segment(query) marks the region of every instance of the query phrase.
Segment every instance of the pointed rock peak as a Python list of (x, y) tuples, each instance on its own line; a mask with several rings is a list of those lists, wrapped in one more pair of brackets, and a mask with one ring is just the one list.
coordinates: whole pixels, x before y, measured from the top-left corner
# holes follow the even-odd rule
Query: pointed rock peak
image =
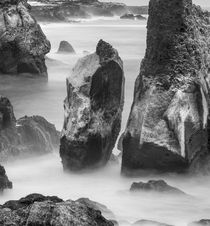
[(98, 43), (98, 44), (96, 48), (96, 54), (99, 56), (100, 60), (101, 65), (104, 62), (111, 60), (116, 55), (116, 51), (110, 44), (106, 42), (101, 39)]

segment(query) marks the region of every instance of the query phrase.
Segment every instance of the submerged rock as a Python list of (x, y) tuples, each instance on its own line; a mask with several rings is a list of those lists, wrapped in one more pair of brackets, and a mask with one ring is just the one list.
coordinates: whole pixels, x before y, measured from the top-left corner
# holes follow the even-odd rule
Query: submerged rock
[(12, 182), (10, 181), (9, 180), (6, 174), (6, 172), (3, 166), (0, 165), (0, 191), (3, 191), (5, 189), (12, 189)]
[(75, 54), (75, 50), (74, 49), (70, 43), (66, 41), (61, 41), (59, 46), (58, 53), (64, 53)]
[(169, 225), (167, 224), (154, 221), (146, 220), (140, 220), (131, 225), (134, 226), (171, 226), (173, 225)]
[(123, 64), (116, 50), (112, 48), (112, 46), (101, 40), (97, 46), (96, 53), (87, 56), (79, 60), (72, 72), (72, 74), (67, 80), (67, 97), (64, 102), (65, 116), (60, 148), (60, 155), (62, 159), (63, 166), (65, 170), (67, 169), (75, 171), (103, 166), (107, 163), (110, 157), (121, 128), (121, 120), (124, 101), (124, 79)]
[(8, 0), (6, 1), (1, 1), (0, 6), (0, 16), (2, 20), (0, 24), (0, 72), (5, 73), (14, 74), (27, 73), (35, 75), (43, 76), (47, 76), (47, 69), (45, 64), (45, 60), (44, 56), (49, 52), (51, 47), (49, 42), (34, 18), (30, 14), (30, 6), (27, 2), (27, 0), (22, 0), (16, 1)]
[(56, 197), (45, 196), (38, 194), (32, 194), (28, 196), (19, 200), (10, 201), (6, 203), (0, 207), (0, 225), (13, 225), (24, 226), (28, 225), (35, 226), (41, 225), (56, 226), (67, 226), (71, 225), (90, 226), (113, 226), (114, 224), (103, 217), (100, 212), (80, 202), (70, 200), (64, 201)]
[(142, 182), (137, 183), (133, 183), (130, 189), (130, 191), (135, 192), (141, 191), (145, 191), (160, 192), (166, 194), (183, 195), (187, 195), (184, 192), (178, 189), (167, 184), (165, 181), (161, 180), (151, 180), (146, 183)]
[(46, 121), (43, 117), (39, 116), (25, 117), (16, 120), (14, 115), (13, 108), (9, 100), (5, 97), (0, 96), (0, 162), (7, 160), (11, 158), (16, 158), (22, 156), (26, 156), (42, 154), (52, 152), (53, 150), (58, 148), (59, 144), (59, 134), (56, 129), (55, 126)]
[(188, 226), (210, 226), (210, 219), (202, 219), (202, 220), (190, 223)]
[(202, 11), (201, 8), (192, 4), (192, 0), (151, 0), (149, 8), (148, 30), (147, 37), (147, 48), (145, 56), (141, 64), (141, 71), (135, 82), (134, 100), (124, 135), (123, 142), (122, 174), (139, 173), (140, 170), (177, 171), (182, 172), (189, 168), (201, 153), (209, 155), (208, 142), (209, 90), (209, 74), (210, 66), (209, 55), (210, 51), (209, 46), (210, 24), (208, 14)]

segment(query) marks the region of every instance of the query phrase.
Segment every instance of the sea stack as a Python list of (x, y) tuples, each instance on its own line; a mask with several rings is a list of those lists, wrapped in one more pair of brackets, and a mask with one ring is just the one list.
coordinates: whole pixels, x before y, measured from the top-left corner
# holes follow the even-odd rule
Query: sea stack
[(192, 0), (150, 0), (147, 39), (147, 47), (145, 56), (141, 64), (140, 73), (136, 80), (134, 94), (134, 99), (124, 136), (123, 141), (122, 174), (129, 174), (138, 173), (143, 170), (156, 170), (164, 172), (173, 171), (184, 171), (199, 161), (199, 156), (205, 158), (209, 155), (208, 140), (209, 94), (210, 48), (210, 26), (208, 12), (203, 12), (201, 8), (192, 4)]
[(1, 18), (0, 27), (0, 72), (7, 74), (20, 74), (24, 73), (40, 76), (47, 76), (47, 69), (45, 63), (45, 55), (49, 52), (51, 48), (50, 43), (42, 31), (41, 28), (34, 18), (30, 15), (30, 11), (31, 7), (27, 2), (27, 0), (2, 0), (0, 3), (0, 20)]
[(120, 131), (121, 125), (121, 120), (124, 101), (124, 80), (123, 63), (116, 50), (109, 44), (100, 39), (95, 53), (87, 56), (79, 60), (73, 70), (71, 75), (67, 80), (67, 97), (64, 102), (65, 117), (61, 140), (60, 151), (60, 155), (62, 159), (64, 170), (81, 171), (79, 170), (90, 169), (103, 166), (108, 162)]
[(59, 47), (58, 52), (56, 53), (71, 54), (75, 54), (76, 53), (74, 49), (70, 43), (66, 41), (61, 41)]

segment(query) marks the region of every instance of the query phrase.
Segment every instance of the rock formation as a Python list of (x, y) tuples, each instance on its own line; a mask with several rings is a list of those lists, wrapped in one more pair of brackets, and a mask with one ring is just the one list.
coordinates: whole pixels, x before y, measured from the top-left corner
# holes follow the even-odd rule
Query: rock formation
[(122, 173), (126, 174), (131, 173), (136, 173), (140, 170), (179, 171), (187, 170), (201, 156), (209, 155), (208, 144), (209, 88), (210, 54), (210, 26), (208, 13), (202, 11), (201, 8), (192, 4), (192, 0), (150, 0), (149, 12), (146, 54), (141, 64), (141, 69), (135, 84), (134, 99), (123, 140), (123, 148)]
[(19, 200), (10, 201), (6, 203), (0, 207), (0, 225), (4, 225), (33, 226), (43, 225), (54, 226), (67, 226), (71, 225), (88, 226), (113, 226), (114, 224), (106, 219), (102, 216), (100, 211), (94, 209), (80, 202), (76, 201), (69, 200), (65, 201), (55, 196), (51, 197), (38, 194), (32, 194)]
[(1, 162), (10, 158), (15, 158), (19, 156), (28, 155), (35, 155), (43, 153), (48, 153), (52, 151), (57, 148), (58, 148), (59, 144), (59, 134), (56, 130), (55, 126), (46, 121), (45, 119), (39, 116), (28, 117), (26, 116), (17, 120), (16, 120), (14, 115), (13, 108), (9, 100), (5, 97), (0, 96), (0, 160)]
[(210, 220), (208, 219), (202, 219), (202, 220), (190, 223), (190, 224), (187, 225), (189, 226), (210, 226)]
[(134, 226), (173, 226), (171, 225), (170, 225), (163, 223), (153, 221), (147, 220), (140, 220), (131, 225)]
[(182, 195), (187, 195), (184, 192), (178, 189), (167, 184), (165, 181), (161, 180), (151, 180), (146, 183), (142, 182), (137, 183), (133, 183), (130, 189), (130, 191), (135, 192), (160, 192), (164, 194)]
[(105, 42), (100, 40), (97, 46), (96, 53), (86, 56), (78, 61), (72, 72), (72, 74), (67, 80), (67, 97), (64, 102), (65, 116), (60, 148), (60, 156), (61, 156), (64, 169), (67, 169), (75, 171), (103, 166), (107, 163), (109, 159), (120, 131), (121, 123), (121, 118), (124, 101), (124, 80), (123, 63), (116, 50), (112, 48), (112, 46)]
[(71, 54), (75, 54), (75, 50), (74, 49), (70, 43), (66, 41), (61, 41), (59, 46), (58, 53), (64, 53)]
[(4, 189), (11, 189), (12, 187), (12, 182), (10, 182), (6, 174), (6, 172), (3, 166), (0, 165), (0, 189), (1, 193)]
[(0, 2), (0, 16), (1, 20), (0, 25), (0, 72), (4, 73), (15, 74), (27, 73), (35, 75), (43, 76), (47, 76), (47, 69), (45, 63), (45, 56), (50, 50), (50, 42), (49, 42), (34, 18), (30, 14), (30, 6), (27, 2), (27, 0), (4, 0)]

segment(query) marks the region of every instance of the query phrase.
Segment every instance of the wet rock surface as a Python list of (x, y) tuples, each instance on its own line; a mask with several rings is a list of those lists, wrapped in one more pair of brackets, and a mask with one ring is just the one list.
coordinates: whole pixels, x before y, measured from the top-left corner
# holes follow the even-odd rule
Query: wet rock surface
[(26, 156), (43, 154), (51, 152), (59, 146), (59, 134), (54, 125), (53, 125), (48, 122), (44, 118), (40, 116), (36, 116), (28, 117), (26, 116), (17, 120), (14, 115), (12, 104), (10, 102), (7, 97), (0, 96), (0, 160), (1, 162), (5, 160)]
[(161, 180), (151, 180), (146, 183), (142, 182), (137, 183), (133, 183), (130, 189), (130, 191), (135, 192), (150, 192), (148, 191), (155, 192), (159, 192), (165, 194), (183, 195), (187, 195), (184, 192), (178, 189), (167, 184), (165, 181)]
[(61, 41), (59, 47), (57, 54), (58, 53), (75, 54), (75, 50), (74, 49), (70, 43), (66, 41)]
[(0, 25), (0, 72), (7, 74), (29, 74), (35, 76), (47, 76), (47, 69), (45, 63), (45, 55), (49, 52), (51, 47), (49, 42), (38, 24), (33, 16), (31, 16), (30, 11), (31, 7), (26, 0), (16, 1), (9, 0), (7, 1), (1, 1), (0, 6), (0, 16), (1, 20)]
[(209, 154), (208, 142), (209, 90), (209, 55), (210, 51), (208, 47), (210, 43), (208, 38), (210, 33), (208, 13), (202, 11), (200, 7), (193, 5), (191, 0), (176, 0), (172, 1), (168, 0), (150, 0), (147, 39), (147, 48), (145, 56), (141, 64), (140, 73), (136, 80), (134, 95), (134, 99), (124, 136), (123, 141), (122, 173), (127, 175), (132, 174), (138, 174), (143, 170), (149, 171), (154, 170), (161, 172), (167, 172), (171, 171), (182, 172), (188, 171), (191, 165), (197, 165), (200, 155), (206, 159)]
[(67, 226), (71, 225), (90, 226), (113, 226), (114, 224), (110, 221), (106, 220), (101, 214), (100, 211), (94, 209), (80, 202), (76, 201), (69, 200), (65, 201), (57, 197), (44, 196), (39, 194), (32, 194), (19, 200), (10, 201), (6, 203), (0, 207), (0, 225), (9, 225), (24, 226), (28, 225), (35, 226), (41, 225), (56, 226)]
[(10, 181), (9, 180), (6, 174), (6, 172), (3, 166), (0, 165), (0, 192), (1, 192), (6, 189), (12, 189), (12, 182)]
[(62, 159), (63, 166), (65, 170), (70, 170), (77, 171), (85, 169), (90, 169), (103, 166), (109, 161), (111, 154), (120, 131), (122, 112), (124, 101), (124, 79), (123, 64), (116, 50), (109, 44), (101, 40), (98, 44), (96, 49), (96, 53), (86, 56), (78, 61), (72, 72), (72, 74), (67, 80), (67, 97), (64, 103), (65, 116), (60, 148), (60, 155)]

